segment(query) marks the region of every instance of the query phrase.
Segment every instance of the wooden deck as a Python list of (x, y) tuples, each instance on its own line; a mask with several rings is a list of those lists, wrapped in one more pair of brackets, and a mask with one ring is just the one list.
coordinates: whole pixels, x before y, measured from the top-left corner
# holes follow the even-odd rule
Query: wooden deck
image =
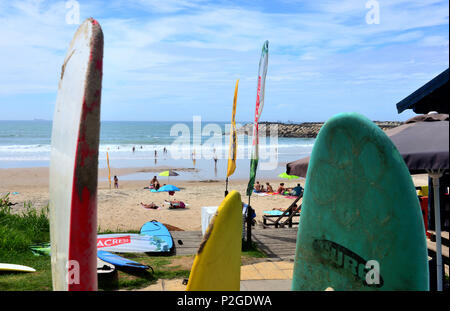
[[(267, 256), (269, 258), (276, 260), (294, 260), (298, 227), (291, 228), (277, 228), (255, 229), (252, 232), (252, 239)], [(195, 255), (202, 239), (201, 231), (172, 231), (171, 233), (176, 246), (176, 255)], [(443, 261), (446, 266), (446, 270), (448, 271), (449, 260), (448, 249), (448, 245), (443, 245)], [(435, 243), (427, 240), (429, 255), (432, 256), (436, 250)], [(443, 233), (443, 239), (447, 238), (448, 242), (448, 232), (446, 237)], [(181, 241), (182, 245), (178, 242)]]
[[(294, 260), (297, 232), (297, 227), (293, 228), (263, 229), (256, 229), (252, 231), (252, 239), (265, 254), (270, 258), (281, 260)], [(191, 255), (196, 254), (197, 251), (202, 239), (201, 231), (172, 231), (171, 233), (176, 246), (176, 255)]]
[(176, 255), (191, 255), (196, 254), (202, 239), (202, 231), (170, 231), (175, 244)]
[(295, 254), (296, 245), (297, 237), (297, 231), (298, 227), (291, 228), (271, 228), (255, 230), (252, 231), (252, 239), (265, 254), (270, 258), (282, 260), (294, 260)]

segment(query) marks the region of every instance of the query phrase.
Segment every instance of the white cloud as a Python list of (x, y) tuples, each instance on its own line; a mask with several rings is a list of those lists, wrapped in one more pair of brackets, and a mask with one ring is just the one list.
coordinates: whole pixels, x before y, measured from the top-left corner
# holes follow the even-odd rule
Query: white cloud
[[(364, 0), (300, 2), (306, 9), (271, 12), (270, 7), (260, 9), (256, 6), (245, 6), (239, 3), (173, 0), (158, 1), (148, 0), (116, 1), (110, 2), (80, 1), (82, 19), (92, 15), (100, 21), (105, 37), (103, 98), (109, 100), (104, 110), (107, 114), (122, 107), (124, 102), (133, 100), (151, 103), (176, 101), (202, 108), (206, 101), (222, 101), (237, 78), (241, 78), (240, 99), (253, 103), (259, 54), (263, 41), (269, 39), (268, 98), (276, 94), (278, 100), (309, 96), (310, 100), (325, 90), (333, 91), (333, 85), (378, 85), (391, 90), (397, 85), (418, 84), (442, 67), (448, 66), (448, 40), (448, 33), (435, 29), (448, 24), (448, 1), (380, 1), (381, 22), (378, 26), (365, 24), (366, 9)], [(65, 24), (65, 1), (25, 1), (12, 3), (0, 0), (0, 65), (2, 72), (0, 79), (0, 95), (55, 93), (61, 65), (68, 45), (77, 27)], [(296, 1), (285, 0), (284, 5), (296, 5)], [(179, 112), (191, 113), (188, 106)]]

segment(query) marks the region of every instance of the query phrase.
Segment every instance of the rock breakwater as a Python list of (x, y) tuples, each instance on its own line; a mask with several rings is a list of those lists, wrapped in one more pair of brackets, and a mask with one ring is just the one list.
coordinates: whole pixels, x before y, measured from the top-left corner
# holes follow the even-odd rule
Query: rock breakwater
[[(270, 136), (272, 131), (272, 135), (278, 135), (278, 137), (308, 138), (315, 138), (317, 135), (324, 122), (317, 122), (291, 123), (269, 122), (261, 122), (259, 125), (260, 135)], [(375, 124), (379, 126), (383, 130), (394, 128), (404, 123), (403, 122), (393, 121), (374, 121)], [(253, 123), (248, 123), (237, 129), (237, 133), (238, 135), (242, 134), (251, 136), (253, 129)]]

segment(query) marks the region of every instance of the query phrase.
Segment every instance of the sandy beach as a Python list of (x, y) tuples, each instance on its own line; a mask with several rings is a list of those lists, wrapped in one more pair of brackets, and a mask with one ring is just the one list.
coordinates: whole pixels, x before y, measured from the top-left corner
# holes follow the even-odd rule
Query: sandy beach
[[(212, 180), (198, 181), (178, 181), (175, 177), (171, 177), (170, 183), (182, 189), (170, 198), (168, 192), (153, 193), (143, 187), (148, 187), (148, 181), (142, 180), (120, 180), (120, 176), (141, 172), (143, 168), (120, 168), (112, 171), (119, 176), (119, 189), (110, 189), (108, 181), (104, 181), (107, 176), (107, 170), (99, 169), (98, 200), (98, 224), (99, 230), (123, 231), (132, 230), (139, 230), (144, 223), (153, 219), (179, 228), (183, 230), (201, 230), (201, 207), (206, 206), (218, 206), (223, 199), (225, 187), (225, 181)], [(0, 194), (3, 195), (9, 192), (11, 202), (18, 203), (11, 208), (19, 213), (23, 208), (25, 202), (31, 202), (33, 207), (40, 208), (45, 207), (49, 200), (49, 169), (45, 166), (35, 168), (22, 168), (0, 169)], [(282, 195), (262, 196), (252, 195), (251, 200), (251, 206), (255, 209), (257, 222), (262, 222), (263, 211), (271, 210), (275, 208), (287, 208), (293, 200)], [(230, 177), (229, 190), (236, 190), (240, 192), (243, 202), (247, 203), (248, 199), (245, 195), (248, 180), (234, 180)], [(288, 181), (275, 177), (271, 180), (260, 179), (260, 182), (269, 182), (275, 188), (280, 182), (284, 182), (286, 187), (292, 187), (299, 183), (304, 187), (305, 179), (300, 179)], [(188, 204), (186, 209), (170, 209), (164, 203), (168, 198), (180, 200)], [(413, 175), (415, 185), (427, 185), (427, 175)], [(161, 209), (147, 209), (141, 206), (141, 202), (145, 204), (156, 203)], [(159, 177), (161, 184), (167, 183), (167, 177)], [(149, 180), (154, 174), (149, 171)]]

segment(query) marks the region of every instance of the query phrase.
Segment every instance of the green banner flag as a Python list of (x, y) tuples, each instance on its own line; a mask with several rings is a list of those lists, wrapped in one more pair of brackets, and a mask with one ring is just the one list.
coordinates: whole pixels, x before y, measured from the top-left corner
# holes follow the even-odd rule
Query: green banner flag
[(262, 111), (264, 104), (265, 82), (267, 72), (268, 58), (268, 41), (265, 41), (263, 45), (259, 66), (258, 76), (257, 91), (256, 102), (255, 115), (253, 129), (253, 135), (252, 150), (250, 168), (250, 177), (247, 189), (247, 196), (251, 196), (254, 186), (256, 175), (259, 157), (259, 133), (258, 124)]

